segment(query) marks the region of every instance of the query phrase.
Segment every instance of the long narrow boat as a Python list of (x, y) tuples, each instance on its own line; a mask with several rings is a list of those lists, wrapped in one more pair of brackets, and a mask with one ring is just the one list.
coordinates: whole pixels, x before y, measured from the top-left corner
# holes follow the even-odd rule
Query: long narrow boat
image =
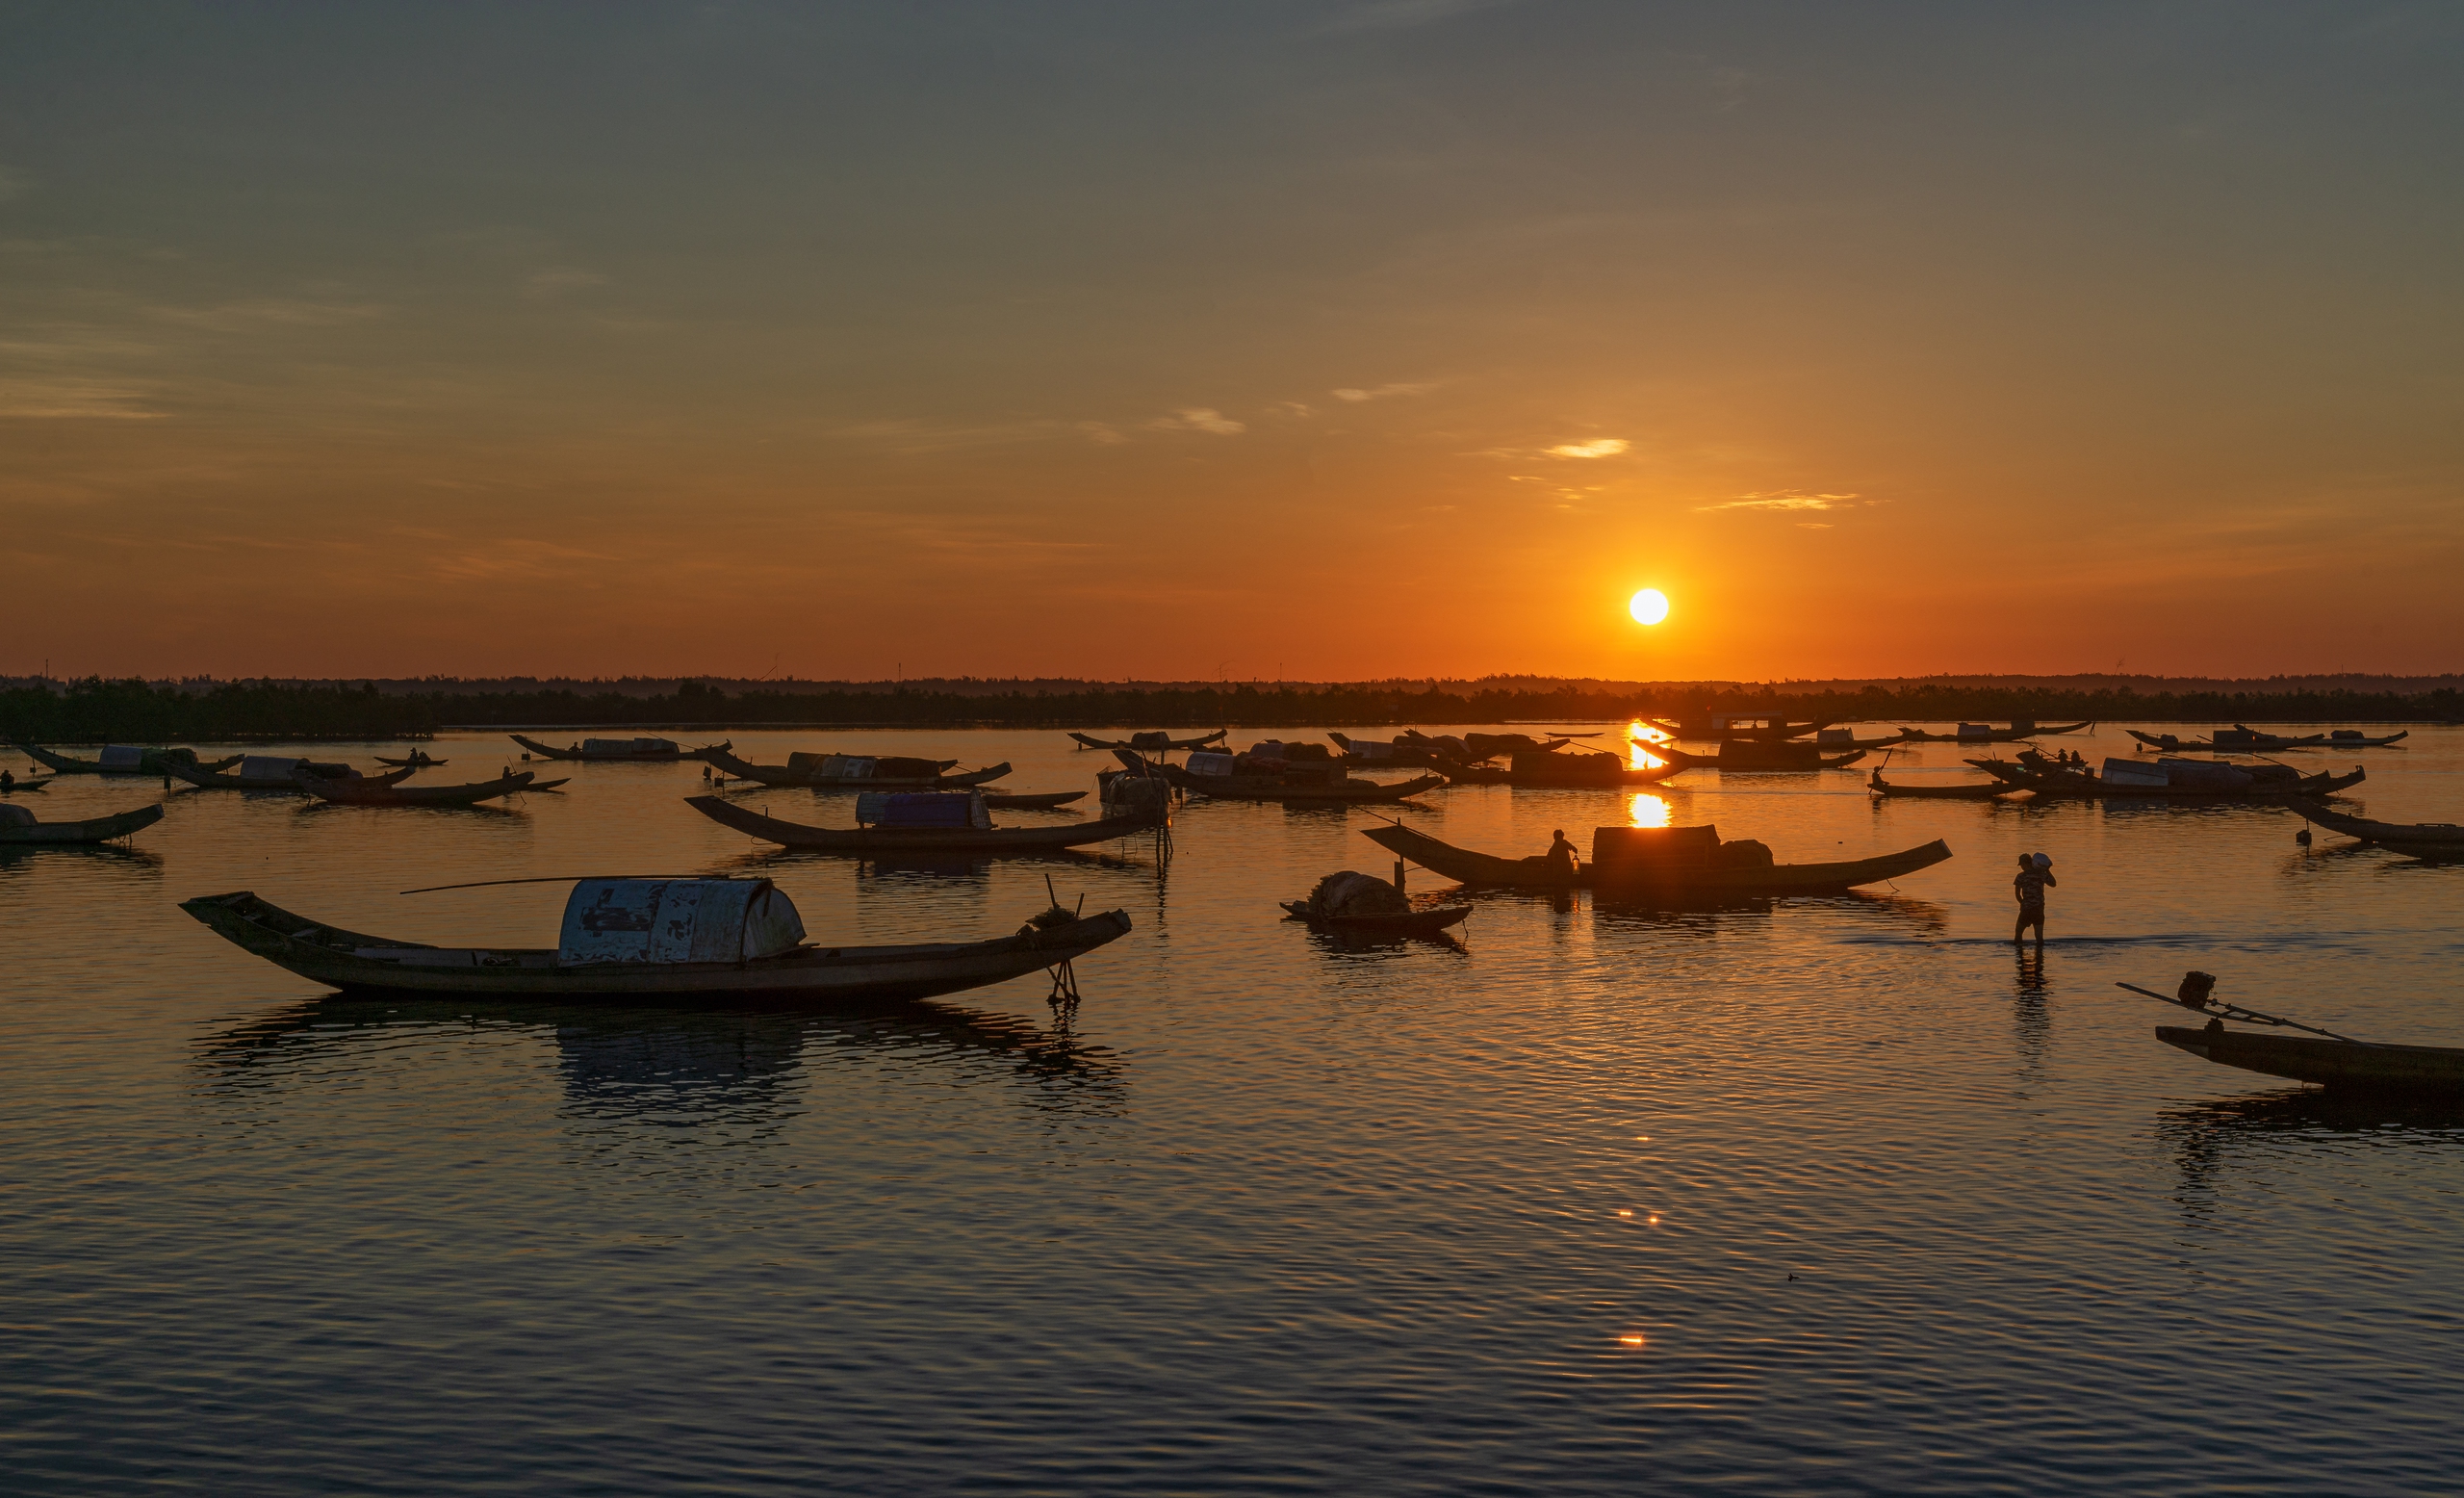
[(1946, 733), (1901, 728), (1900, 736), (1908, 741), (1981, 744), (2024, 741), (2040, 736), (2075, 733), (2092, 727), (2092, 720), (2084, 720), (2068, 724), (2041, 725), (2015, 720), (2008, 730), (1995, 729), (1989, 725), (1963, 724), (1954, 732)]
[(1115, 816), (1089, 822), (1010, 828), (861, 826), (854, 828), (822, 828), (774, 818), (714, 795), (687, 796), (686, 803), (713, 820), (753, 837), (784, 846), (871, 857), (922, 854), (1001, 855), (1044, 853), (1111, 840), (1159, 826), (1158, 817), (1144, 814)]
[(2409, 824), (2383, 822), (2347, 815), (2311, 802), (2296, 800), (2289, 803), (2290, 810), (2316, 825), (2372, 843), (2401, 849), (2423, 848), (2449, 849), (2464, 848), (2464, 825), (2432, 823)]
[(1817, 719), (1792, 723), (1783, 714), (1730, 713), (1674, 719), (1648, 719), (1651, 724), (1675, 737), (1707, 738), (1727, 742), (1743, 740), (1781, 741), (1804, 737), (1839, 723), (1838, 719)]
[(1469, 753), (1468, 748), (1450, 752), (1447, 748), (1431, 741), (1419, 741), (1399, 736), (1390, 742), (1352, 737), (1340, 732), (1330, 731), (1325, 736), (1350, 759), (1377, 767), (1420, 767), (1446, 768), (1462, 763)]
[[(719, 772), (773, 788), (851, 790), (948, 790), (971, 788), (1000, 779), (1012, 771), (1007, 761), (987, 768), (953, 775), (945, 772), (958, 762), (813, 755), (801, 757), (809, 762), (781, 766), (757, 764), (738, 759), (721, 747), (704, 751), (702, 756)], [(895, 766), (936, 766), (934, 774), (829, 773), (826, 767), (834, 762), (862, 764), (876, 771), (885, 762)]]
[(983, 796), (984, 805), (990, 810), (1050, 810), (1062, 808), (1084, 798), (1088, 793), (1084, 791), (1008, 794), (987, 792)]
[(388, 787), (398, 783), (414, 773), (409, 767), (369, 776), (342, 762), (315, 762), (304, 760), (251, 756), (244, 758), (238, 771), (208, 772), (172, 760), (161, 762), (167, 774), (199, 788), (260, 791), (300, 791), (302, 776), (356, 783), (368, 787)]
[(45, 778), (19, 780), (13, 778), (0, 785), (0, 795), (44, 790), (59, 777), (55, 776)]
[(1253, 774), (1207, 775), (1192, 774), (1180, 767), (1167, 764), (1155, 766), (1162, 776), (1178, 788), (1216, 799), (1307, 804), (1392, 803), (1445, 786), (1448, 778), (1442, 775), (1422, 775), (1405, 782), (1383, 784), (1352, 776), (1333, 781), (1308, 781), (1274, 775)]
[(2343, 1040), (2300, 1038), (2225, 1029), (2220, 1020), (2203, 1027), (2157, 1026), (2158, 1040), (2211, 1062), (2270, 1075), (2322, 1084), (2336, 1090), (2445, 1094), (2464, 1093), (2464, 1048), (2374, 1044)]
[(545, 790), (567, 784), (566, 780), (536, 782), (535, 772), (524, 771), (500, 776), (497, 780), (448, 787), (369, 786), (364, 781), (333, 780), (303, 776), (298, 784), (312, 795), (327, 802), (343, 805), (391, 807), (465, 807), (528, 790)]
[(1398, 822), (1365, 830), (1365, 836), (1399, 855), (1464, 885), (1546, 890), (1590, 887), (1608, 894), (1709, 895), (1765, 895), (1836, 892), (1899, 877), (1951, 858), (1951, 850), (1939, 839), (1912, 849), (1857, 861), (1804, 865), (1776, 865), (1762, 844), (1749, 840), (1722, 844), (1713, 827), (1672, 829), (1600, 828), (1594, 834), (1595, 862), (1578, 865), (1571, 873), (1540, 857), (1509, 859), (1456, 847)]
[(2037, 770), (2001, 761), (1972, 760), (1967, 762), (1995, 776), (2009, 788), (2032, 790), (2041, 797), (2087, 799), (2149, 799), (2273, 803), (2321, 797), (2341, 791), (2367, 779), (2361, 767), (2342, 776), (2324, 772), (2286, 780), (2261, 781), (2246, 788), (2217, 788), (2164, 785), (2140, 785), (2081, 771)]
[(2330, 732), (2321, 747), (2335, 749), (2353, 747), (2388, 747), (2409, 737), (2409, 730), (2384, 736), (2373, 736), (2365, 735), (2356, 730), (2335, 730)]
[(422, 754), (415, 753), (409, 757), (400, 758), (375, 757), (380, 764), (416, 768), (441, 767), (449, 763), (447, 760), (429, 758)]
[(1194, 737), (1174, 738), (1162, 731), (1137, 733), (1124, 740), (1103, 740), (1073, 730), (1067, 736), (1084, 748), (1098, 750), (1128, 750), (1150, 753), (1167, 751), (1199, 749), (1228, 738), (1228, 728)]
[(126, 837), (160, 820), (165, 813), (162, 805), (155, 804), (102, 817), (73, 822), (43, 822), (20, 823), (0, 820), (0, 845), (41, 845), (96, 844)]
[[(233, 943), (295, 974), (348, 992), (487, 997), (572, 999), (716, 997), (922, 998), (983, 987), (1067, 963), (1119, 938), (1132, 928), (1128, 916), (1118, 909), (1050, 925), (1029, 924), (1014, 935), (975, 943), (822, 947), (808, 941), (791, 904), (765, 880), (583, 881), (568, 904), (564, 942), (551, 948), (442, 947), (347, 931), (298, 917), (246, 891), (193, 898), (180, 908)], [(733, 930), (712, 914), (737, 916)]]
[(1837, 756), (1824, 756), (1814, 744), (1732, 739), (1723, 742), (1717, 755), (1698, 755), (1655, 743), (1648, 752), (1677, 767), (1700, 767), (1737, 771), (1808, 771), (1844, 768), (1863, 759), (1867, 751), (1859, 749)]
[(668, 739), (646, 737), (624, 739), (585, 739), (567, 749), (557, 749), (516, 733), (508, 736), (532, 754), (551, 760), (598, 762), (671, 763), (707, 759), (711, 753), (732, 749), (732, 741), (686, 751)]
[(1626, 757), (1605, 753), (1578, 753), (1550, 752), (1515, 754), (1502, 779), (1469, 773), (1461, 767), (1449, 768), (1446, 778), (1466, 783), (1502, 783), (1520, 788), (1570, 788), (1651, 786), (1660, 784), (1690, 766), (1662, 755), (1665, 763), (1650, 767), (1634, 767)]
[(2223, 754), (2243, 754), (2317, 747), (2336, 747), (2343, 743), (2358, 747), (2372, 746), (2366, 741), (2344, 740), (2331, 742), (2328, 735), (2323, 734), (2297, 736), (2277, 736), (2237, 725), (2231, 730), (2215, 730), (2210, 738), (2186, 741), (2171, 734), (2151, 735), (2136, 730), (2124, 730), (2143, 746), (2168, 753), (2191, 752)]
[(1957, 800), (1985, 800), (2015, 792), (2013, 788), (1998, 781), (1978, 784), (1926, 786), (1895, 785), (1885, 780), (1877, 768), (1869, 778), (1868, 787), (1874, 794), (1888, 798)]
[(1466, 920), (1476, 907), (1466, 904), (1427, 907), (1401, 913), (1342, 916), (1311, 914), (1307, 900), (1280, 902), (1289, 918), (1303, 921), (1316, 929), (1350, 935), (1432, 937)]
[(90, 774), (111, 776), (161, 778), (165, 762), (176, 759), (209, 771), (225, 770), (241, 762), (244, 756), (236, 755), (211, 762), (201, 761), (192, 748), (130, 748), (126, 746), (107, 746), (101, 761), (89, 761), (56, 753), (34, 744), (12, 739), (12, 746), (60, 774)]

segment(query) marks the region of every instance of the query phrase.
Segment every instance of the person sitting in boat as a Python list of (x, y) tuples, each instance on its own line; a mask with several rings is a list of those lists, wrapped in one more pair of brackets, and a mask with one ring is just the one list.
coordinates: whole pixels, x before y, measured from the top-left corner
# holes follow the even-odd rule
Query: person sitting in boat
[(1561, 830), (1553, 831), (1553, 842), (1545, 857), (1549, 872), (1553, 876), (1571, 880), (1575, 877), (1578, 862), (1577, 850)]
[(2044, 943), (2045, 888), (2059, 884), (2051, 873), (2049, 856), (2040, 853), (2017, 855), (2019, 871), (2013, 882), (2019, 909), (2013, 940), (2015, 945), (2021, 944), (2030, 926), (2035, 927), (2037, 946), (2040, 951)]
[(13, 772), (5, 768), (0, 768), (0, 788), (12, 788), (16, 783)]

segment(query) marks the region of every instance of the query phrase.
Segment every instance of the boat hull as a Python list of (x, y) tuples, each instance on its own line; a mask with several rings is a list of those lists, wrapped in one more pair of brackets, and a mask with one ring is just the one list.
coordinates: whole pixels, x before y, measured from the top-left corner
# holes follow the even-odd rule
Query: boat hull
[(1341, 784), (1311, 786), (1289, 783), (1274, 777), (1247, 775), (1221, 776), (1193, 775), (1174, 765), (1156, 766), (1166, 780), (1183, 789), (1215, 799), (1306, 804), (1391, 803), (1445, 786), (1446, 776), (1427, 775), (1390, 785), (1348, 778)]
[(1578, 865), (1571, 875), (1540, 859), (1510, 860), (1456, 847), (1399, 823), (1365, 830), (1365, 836), (1404, 858), (1465, 885), (1537, 890), (1594, 889), (1604, 896), (1717, 897), (1839, 892), (1911, 873), (1951, 858), (1951, 851), (1942, 840), (1869, 859), (1828, 864), (1748, 865), (1698, 865), (1611, 869), (1604, 876), (1597, 865)]
[(786, 766), (761, 765), (743, 761), (721, 748), (702, 752), (706, 761), (722, 773), (776, 788), (808, 788), (820, 790), (881, 791), (923, 791), (967, 789), (987, 784), (1010, 774), (1012, 766), (1006, 762), (984, 769), (931, 778), (900, 777), (824, 778), (799, 774)]
[[(1108, 944), (1132, 929), (1125, 911), (1106, 912), (1058, 926), (981, 943), (832, 948), (806, 946), (779, 956), (736, 963), (557, 965), (553, 949), (447, 949), (343, 931), (304, 919), (244, 891), (185, 901), (181, 908), (224, 939), (288, 971), (345, 992), (516, 999), (608, 1000), (690, 997), (923, 998), (979, 988), (1051, 968)], [(398, 955), (361, 956), (371, 950)]]
[(820, 828), (773, 818), (717, 796), (686, 797), (687, 804), (723, 826), (784, 846), (869, 857), (888, 857), (947, 854), (993, 855), (1051, 852), (1123, 838), (1163, 824), (1149, 815), (1122, 815), (1091, 822), (1014, 828)]
[(2370, 1045), (2352, 1042), (2279, 1036), (2222, 1029), (2159, 1026), (2155, 1033), (2162, 1042), (2219, 1065), (2346, 1090), (2464, 1095), (2464, 1048)]
[(165, 812), (159, 803), (104, 817), (73, 822), (38, 823), (32, 826), (0, 826), (0, 845), (64, 845), (103, 843), (132, 834), (160, 820)]
[(2464, 826), (2450, 824), (2395, 824), (2344, 815), (2325, 808), (2295, 800), (2289, 809), (2314, 824), (2371, 843), (2399, 848), (2421, 848), (2451, 850), (2464, 845)]
[[(161, 778), (166, 774), (161, 758), (150, 753), (139, 766), (103, 765), (99, 762), (59, 754), (30, 743), (12, 740), (12, 746), (59, 774), (83, 774), (133, 778)], [(194, 768), (210, 772), (225, 770), (241, 762), (244, 756), (235, 755), (217, 761), (202, 761), (192, 758), (183, 762)]]
[(1287, 902), (1285, 906), (1291, 919), (1302, 921), (1317, 930), (1363, 936), (1435, 936), (1466, 920), (1475, 907), (1468, 905), (1445, 906), (1396, 914), (1347, 916), (1310, 916), (1306, 902)]
[(1877, 795), (1893, 799), (1962, 800), (1986, 800), (2014, 793), (2015, 788), (1996, 782), (1980, 785), (1926, 786), (1895, 785), (1885, 781), (1877, 774), (1869, 783), (1868, 788)]
[(2024, 731), (2002, 730), (1981, 735), (1965, 735), (1901, 729), (1900, 739), (1911, 742), (1947, 742), (1972, 744), (2022, 742), (2040, 736), (2069, 734), (2092, 727), (2091, 719), (2070, 724), (2037, 726)]
[(543, 790), (567, 784), (564, 780), (538, 782), (532, 772), (526, 771), (493, 781), (455, 787), (372, 787), (360, 783), (303, 778), (300, 784), (312, 796), (332, 804), (370, 807), (468, 807), (530, 789)]
[(532, 754), (549, 760), (598, 762), (639, 763), (673, 763), (706, 760), (714, 749), (723, 753), (732, 743), (688, 750), (680, 749), (642, 753), (627, 752), (596, 752), (557, 749), (518, 734), (507, 736)]

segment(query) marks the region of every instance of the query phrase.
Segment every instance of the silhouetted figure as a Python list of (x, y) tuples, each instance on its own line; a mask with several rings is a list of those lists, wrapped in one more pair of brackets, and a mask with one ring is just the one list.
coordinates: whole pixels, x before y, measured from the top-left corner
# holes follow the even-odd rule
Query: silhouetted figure
[(1571, 881), (1576, 875), (1578, 861), (1576, 847), (1567, 839), (1563, 830), (1553, 831), (1553, 842), (1546, 855), (1548, 868), (1552, 875), (1561, 877)]
[(2018, 913), (2013, 940), (2015, 945), (2021, 944), (2029, 928), (2034, 926), (2036, 946), (2041, 951), (2045, 939), (2045, 889), (2059, 884), (2050, 871), (2050, 859), (2045, 853), (2018, 855), (2019, 873), (2014, 879), (2015, 894), (2018, 904)]

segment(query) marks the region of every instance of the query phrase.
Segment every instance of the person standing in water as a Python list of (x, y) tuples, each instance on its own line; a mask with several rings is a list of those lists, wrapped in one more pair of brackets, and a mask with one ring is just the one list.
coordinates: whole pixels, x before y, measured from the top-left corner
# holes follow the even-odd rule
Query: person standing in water
[(2037, 946), (2040, 951), (2044, 943), (2045, 889), (2059, 884), (2050, 871), (2050, 858), (2039, 852), (2035, 855), (2019, 854), (2018, 861), (2019, 871), (2014, 880), (2015, 895), (2018, 903), (2018, 913), (2013, 940), (2015, 945), (2021, 944), (2029, 928), (2035, 927)]

